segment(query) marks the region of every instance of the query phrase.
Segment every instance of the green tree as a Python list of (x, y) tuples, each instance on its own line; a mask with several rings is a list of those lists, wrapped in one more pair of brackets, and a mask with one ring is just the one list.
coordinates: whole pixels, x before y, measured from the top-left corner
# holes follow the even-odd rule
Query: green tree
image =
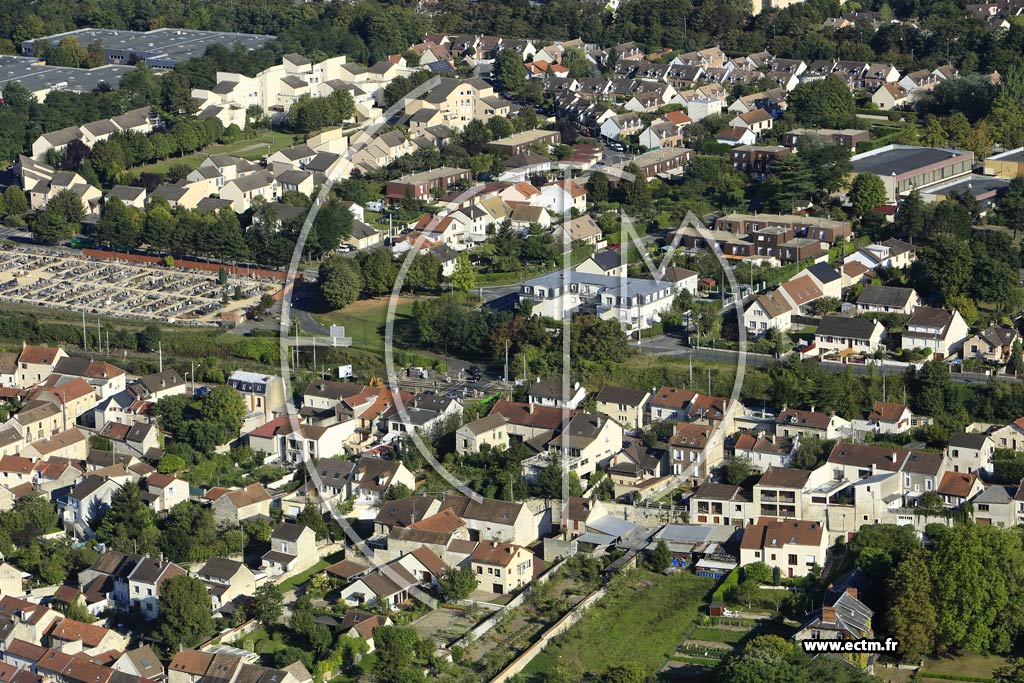
[(599, 171), (595, 171), (591, 175), (586, 184), (587, 195), (590, 202), (594, 204), (607, 201), (609, 196), (609, 188), (607, 175)]
[(321, 539), (325, 537), (328, 530), (323, 515), (317, 506), (308, 502), (296, 518), (296, 524), (302, 525), (308, 527), (314, 531), (317, 539)]
[(3, 205), (6, 213), (18, 215), (23, 214), (28, 210), (28, 203), (24, 193), (20, 188), (15, 185), (9, 185), (3, 193)]
[(966, 649), (978, 652), (988, 651), (991, 644), (993, 621), (998, 618), (1008, 598), (1005, 581), (993, 575), (993, 563), (986, 560), (985, 550), (978, 527), (972, 523), (956, 525), (944, 532), (937, 542), (931, 556), (930, 568), (934, 581), (934, 596), (938, 610), (938, 627), (935, 633), (939, 647), (943, 649)]
[(108, 199), (104, 204), (100, 219), (97, 221), (95, 235), (99, 242), (110, 245), (119, 245), (132, 249), (136, 248), (142, 233), (141, 216), (137, 210), (124, 204), (120, 199), (114, 197)]
[(657, 544), (655, 548), (651, 553), (648, 560), (648, 566), (651, 571), (658, 572), (664, 571), (671, 566), (672, 558), (671, 552), (664, 540), (660, 540)]
[(826, 143), (813, 136), (809, 140), (810, 144), (804, 143), (800, 146), (799, 156), (803, 158), (811, 175), (812, 181), (817, 189), (817, 197), (820, 201), (846, 187), (848, 177), (853, 170), (850, 160), (850, 152), (848, 148), (842, 145)]
[(1016, 376), (1024, 373), (1024, 355), (1022, 355), (1021, 341), (1015, 341), (1012, 346), (1010, 355), (1006, 367), (1006, 373)]
[(400, 500), (411, 497), (414, 493), (409, 487), (404, 484), (398, 482), (393, 484), (385, 491), (384, 500), (389, 501)]
[(249, 614), (266, 626), (272, 625), (279, 619), (283, 612), (283, 594), (279, 586), (275, 583), (268, 581), (257, 587), (253, 595), (253, 599), (247, 609)]
[(330, 257), (322, 262), (319, 267), (317, 280), (318, 288), (321, 298), (329, 305), (336, 309), (341, 308), (353, 302), (358, 298), (363, 286), (362, 276), (357, 263), (353, 260), (339, 255)]
[(733, 457), (726, 460), (722, 467), (724, 480), (727, 484), (734, 485), (740, 485), (753, 475), (754, 471), (748, 459), (741, 457)]
[(157, 631), (158, 636), (171, 651), (176, 651), (181, 647), (195, 647), (215, 632), (215, 628), (211, 615), (211, 601), (205, 585), (198, 578), (188, 575), (180, 575), (162, 581), (158, 602), (159, 612)]
[(859, 173), (855, 177), (851, 185), (849, 196), (855, 215), (862, 217), (870, 211), (884, 204), (888, 199), (885, 187), (881, 178), (873, 173)]
[(393, 291), (398, 269), (393, 260), (390, 249), (376, 249), (362, 256), (360, 260), (360, 266), (363, 282), (363, 291), (370, 296), (380, 296), (391, 293)]
[(997, 207), (999, 216), (1006, 226), (1013, 229), (1015, 238), (1019, 230), (1024, 230), (1024, 176), (1016, 176), (1010, 183), (1005, 193), (999, 198)]
[(932, 599), (932, 583), (926, 555), (922, 549), (916, 548), (909, 552), (896, 567), (887, 584), (887, 604), (886, 625), (890, 634), (900, 641), (900, 656), (906, 661), (917, 661), (920, 657), (933, 651), (938, 624), (938, 614)]
[(643, 669), (640, 665), (630, 662), (609, 667), (600, 677), (600, 683), (653, 683), (656, 679), (654, 675)]
[(643, 214), (649, 211), (652, 197), (651, 190), (646, 178), (637, 165), (631, 162), (625, 166), (623, 170), (630, 177), (620, 179), (619, 188), (623, 203), (627, 205), (632, 211)]
[(596, 72), (596, 68), (581, 48), (572, 47), (565, 51), (562, 56), (561, 65), (569, 69), (569, 77), (577, 79), (581, 78), (585, 78)]
[(105, 543), (112, 549), (125, 553), (149, 554), (156, 551), (160, 533), (155, 524), (155, 513), (142, 499), (139, 483), (129, 481), (124, 484), (112, 498), (109, 510), (97, 510), (92, 512), (102, 514), (102, 519), (96, 531), (96, 539)]
[(440, 260), (433, 252), (425, 251), (416, 254), (406, 273), (404, 284), (410, 291), (434, 291), (439, 288), (442, 277), (442, 266)]
[(995, 669), (992, 673), (992, 677), (995, 683), (1024, 683), (1024, 658), (1018, 657), (1010, 657), (1005, 665)]
[(907, 197), (903, 199), (897, 212), (895, 220), (895, 225), (897, 232), (903, 239), (919, 243), (924, 236), (927, 228), (928, 210), (919, 191), (915, 188)]
[(772, 177), (768, 184), (770, 191), (768, 206), (774, 211), (781, 213), (793, 213), (796, 204), (807, 200), (813, 197), (815, 190), (815, 184), (810, 170), (802, 155), (790, 154), (775, 160), (771, 166)]
[(475, 287), (476, 279), (476, 273), (465, 252), (460, 252), (457, 258), (455, 271), (451, 277), (452, 287), (454, 291), (465, 292), (469, 292)]
[(969, 244), (955, 237), (945, 236), (934, 241), (927, 247), (920, 249), (920, 257), (915, 269), (922, 289), (939, 295), (943, 301), (948, 301), (952, 298), (965, 292), (971, 284), (975, 276), (973, 255)]
[(830, 75), (824, 79), (810, 81), (799, 84), (789, 95), (787, 115), (791, 115), (795, 120), (807, 126), (825, 128), (848, 128), (855, 124), (856, 108), (852, 93), (843, 80), (835, 75)]
[(415, 663), (419, 641), (416, 631), (408, 626), (382, 626), (374, 630), (374, 639), (376, 647), (377, 665), (375, 670), (378, 678), (382, 683), (414, 683), (423, 680), (422, 669), (416, 668)]
[(514, 96), (520, 92), (526, 83), (526, 69), (518, 54), (511, 50), (503, 50), (498, 52), (494, 62), (493, 68), (496, 81), (501, 89), (506, 93)]
[(449, 569), (437, 580), (442, 601), (452, 603), (468, 598), (472, 592), (477, 589), (477, 579), (470, 566), (459, 569)]

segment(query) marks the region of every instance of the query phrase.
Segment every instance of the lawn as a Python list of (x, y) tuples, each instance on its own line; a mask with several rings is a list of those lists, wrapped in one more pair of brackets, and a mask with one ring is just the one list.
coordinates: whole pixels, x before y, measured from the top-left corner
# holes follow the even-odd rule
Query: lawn
[(300, 585), (306, 583), (314, 575), (322, 571), (332, 564), (345, 558), (345, 550), (340, 550), (327, 556), (318, 562), (309, 569), (299, 574), (293, 576), (280, 583), (279, 587), (283, 593), (293, 589)]
[(1004, 666), (1007, 661), (1005, 657), (994, 655), (985, 655), (965, 653), (956, 657), (942, 657), (934, 659), (926, 659), (921, 670), (921, 678), (928, 680), (937, 680), (939, 679), (928, 679), (928, 673), (943, 675), (964, 675), (982, 678), (990, 678), (994, 669)]
[(290, 134), (276, 132), (264, 131), (259, 137), (226, 144), (215, 144), (183, 157), (175, 157), (135, 167), (128, 170), (139, 173), (165, 173), (172, 165), (183, 164), (196, 168), (208, 155), (221, 154), (227, 154), (254, 161), (294, 144), (294, 137)]
[[(385, 345), (385, 325), (389, 304), (389, 298), (377, 298), (357, 301), (342, 309), (314, 316), (323, 326), (344, 325), (346, 329), (346, 335), (352, 338), (354, 345), (365, 346), (381, 351)], [(402, 296), (397, 300), (395, 315), (396, 334), (399, 324), (410, 320), (413, 302), (417, 298), (409, 296)]]
[(714, 586), (714, 581), (683, 572), (668, 576), (653, 574), (644, 570), (635, 570), (614, 579), (607, 595), (587, 612), (577, 624), (545, 649), (526, 669), (527, 674), (548, 673), (558, 662), (577, 672), (603, 672), (607, 667), (631, 660), (653, 673), (659, 670), (673, 654), (697, 618), (699, 609)]

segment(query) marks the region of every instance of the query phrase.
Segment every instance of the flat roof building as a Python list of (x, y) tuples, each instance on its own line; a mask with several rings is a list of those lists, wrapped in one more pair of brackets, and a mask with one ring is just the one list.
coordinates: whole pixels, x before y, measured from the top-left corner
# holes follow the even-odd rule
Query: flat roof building
[(984, 173), (998, 178), (1011, 179), (1020, 175), (1024, 174), (1024, 147), (1022, 147), (1000, 153), (987, 158), (984, 163)]
[(914, 189), (923, 190), (970, 175), (974, 160), (973, 152), (963, 150), (920, 147), (901, 145), (888, 145), (851, 157), (854, 173), (871, 173), (880, 176), (886, 187), (888, 200), (894, 202), (900, 196), (908, 194)]
[(250, 51), (261, 47), (277, 37), (268, 35), (170, 28), (162, 28), (144, 32), (138, 31), (92, 28), (83, 28), (50, 36), (23, 41), (21, 45), (21, 54), (29, 57), (34, 56), (35, 44), (41, 41), (54, 45), (66, 37), (75, 37), (84, 48), (98, 42), (103, 46), (104, 56), (108, 64), (131, 66), (141, 62), (159, 69), (171, 69), (177, 64), (203, 55), (207, 47), (214, 45), (234, 46), (239, 45)]
[(18, 82), (41, 102), (51, 90), (65, 90), (75, 92), (92, 92), (103, 82), (115, 89), (119, 87), (121, 77), (135, 67), (108, 65), (91, 69), (50, 66), (31, 57), (22, 57), (7, 55), (0, 55), (0, 90), (10, 82)]

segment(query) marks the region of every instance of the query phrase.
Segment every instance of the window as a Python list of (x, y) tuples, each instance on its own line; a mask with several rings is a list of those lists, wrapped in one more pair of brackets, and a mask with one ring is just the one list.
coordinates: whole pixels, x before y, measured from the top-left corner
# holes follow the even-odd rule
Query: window
[(788, 564), (791, 565), (796, 565), (797, 563), (797, 555), (795, 554), (789, 554), (788, 557)]

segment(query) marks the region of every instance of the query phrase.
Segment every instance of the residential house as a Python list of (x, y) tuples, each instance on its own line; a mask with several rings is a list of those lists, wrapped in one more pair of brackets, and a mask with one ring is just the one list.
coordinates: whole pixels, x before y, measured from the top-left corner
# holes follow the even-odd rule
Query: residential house
[(864, 318), (854, 318), (838, 315), (825, 315), (814, 332), (814, 342), (821, 355), (838, 354), (843, 356), (854, 354), (862, 355), (871, 354), (880, 349), (882, 342), (886, 335), (884, 326), (878, 321)]
[(21, 388), (28, 388), (45, 381), (62, 358), (68, 358), (67, 353), (61, 348), (54, 348), (39, 346), (24, 345), (18, 357), (17, 362), (16, 378), (17, 386)]
[(569, 387), (568, 395), (565, 393), (562, 383), (553, 381), (542, 381), (538, 379), (535, 383), (531, 384), (527, 392), (529, 404), (575, 410), (586, 396), (586, 389), (578, 381)]
[(534, 556), (526, 547), (495, 541), (487, 541), (479, 544), (469, 559), (469, 566), (476, 576), (479, 589), (501, 595), (510, 593), (528, 584), (533, 579), (534, 563)]
[(189, 486), (187, 482), (169, 474), (154, 473), (145, 478), (145, 489), (142, 496), (156, 513), (167, 512), (180, 503), (188, 501), (189, 495)]
[(647, 423), (647, 406), (652, 394), (648, 391), (640, 391), (620, 387), (604, 386), (596, 396), (596, 411), (617, 421), (625, 430), (641, 430)]
[(306, 424), (295, 416), (280, 415), (251, 431), (246, 436), (249, 446), (255, 451), (266, 454), (266, 462), (276, 462), (289, 466), (299, 465), (307, 461), (322, 458), (333, 458), (343, 452), (345, 443), (351, 439), (355, 432), (356, 422), (351, 419), (344, 419), (326, 426)]
[(792, 316), (797, 312), (792, 304), (779, 289), (765, 294), (758, 295), (746, 308), (743, 318), (749, 334), (755, 336), (764, 336), (773, 330), (786, 331), (792, 326)]
[(728, 126), (718, 132), (715, 141), (720, 144), (732, 147), (743, 146), (753, 146), (757, 141), (757, 134), (750, 127)]
[(977, 473), (981, 471), (992, 472), (992, 461), (997, 441), (990, 435), (982, 433), (958, 432), (950, 435), (944, 452), (950, 468), (953, 473)]
[(555, 226), (553, 236), (556, 244), (564, 244), (568, 242), (570, 247), (575, 244), (586, 244), (596, 247), (602, 239), (602, 233), (601, 229), (590, 214), (584, 214)]
[(894, 238), (892, 238), (880, 244), (872, 244), (860, 249), (844, 258), (844, 264), (848, 265), (857, 261), (868, 269), (886, 268), (905, 269), (916, 261), (916, 246)]
[(763, 473), (768, 467), (788, 467), (792, 462), (794, 456), (799, 446), (799, 437), (792, 438), (778, 437), (774, 434), (769, 434), (762, 431), (757, 433), (743, 432), (736, 438), (733, 448), (736, 458), (740, 458), (749, 463), (752, 468)]
[(483, 446), (486, 445), (493, 449), (508, 446), (509, 439), (506, 416), (493, 412), (487, 416), (463, 425), (455, 433), (456, 451), (460, 456), (480, 452)]
[(752, 111), (741, 113), (729, 121), (729, 126), (746, 129), (754, 133), (757, 137), (772, 129), (774, 119), (771, 114), (763, 109), (756, 109)]
[(243, 488), (227, 489), (211, 489), (207, 491), (204, 497), (212, 502), (211, 506), (215, 521), (221, 526), (235, 526), (245, 521), (260, 517), (269, 519), (271, 497), (264, 487), (257, 482)]
[(205, 585), (210, 596), (213, 610), (217, 612), (240, 596), (251, 597), (255, 591), (256, 585), (255, 575), (242, 561), (216, 557), (207, 561), (196, 573), (198, 577)]
[(478, 501), (462, 496), (449, 493), (444, 496), (440, 511), (450, 510), (468, 525), (470, 541), (492, 540), (521, 545), (529, 545), (546, 532), (550, 524), (549, 512), (535, 514), (525, 503), (515, 503), (486, 498), (482, 498)]
[(1014, 327), (994, 323), (984, 330), (968, 338), (964, 343), (962, 350), (962, 356), (964, 360), (971, 359), (990, 361), (998, 363), (1006, 363), (1009, 359), (1013, 344), (1020, 341), (1020, 336)]
[(1016, 451), (1024, 451), (1024, 417), (1015, 420), (1007, 425), (991, 430), (990, 435), (994, 443), (996, 448), (1009, 449)]
[(869, 432), (875, 434), (901, 434), (907, 432), (915, 426), (912, 412), (909, 407), (901, 403), (875, 401), (871, 410), (860, 420), (855, 419), (852, 424), (855, 431)]
[(273, 531), (271, 537), (271, 549), (262, 556), (262, 568), (277, 574), (289, 572), (299, 573), (316, 564), (319, 559), (319, 554), (316, 547), (316, 533), (307, 526), (282, 521)]
[(880, 109), (885, 111), (903, 108), (912, 102), (912, 92), (898, 83), (890, 83), (883, 83), (871, 96), (871, 101)]
[(566, 469), (575, 473), (581, 478), (589, 478), (599, 465), (605, 465), (622, 446), (622, 426), (602, 415), (577, 412), (559, 427), (553, 436), (540, 439), (527, 444), (541, 451), (537, 456), (525, 459), (521, 462), (524, 477), (532, 481), (555, 460), (564, 460)]
[(63, 515), (63, 520), (65, 524), (73, 526), (79, 536), (88, 534), (87, 529), (109, 509), (113, 497), (118, 494), (123, 483), (115, 480), (94, 475), (90, 475), (70, 491), (64, 504)]
[(133, 392), (137, 397), (154, 402), (165, 397), (175, 395), (183, 395), (187, 393), (187, 386), (182, 377), (175, 370), (168, 370), (141, 377), (129, 385), (129, 390)]
[(607, 466), (607, 473), (615, 484), (624, 487), (636, 487), (663, 476), (668, 454), (662, 449), (655, 447), (649, 448), (641, 443), (634, 441), (624, 441), (622, 448), (611, 459)]
[(931, 349), (934, 358), (941, 359), (958, 355), (969, 335), (969, 328), (958, 311), (927, 307), (922, 306), (915, 309), (908, 320), (906, 328), (901, 336), (901, 346), (904, 350), (923, 349)]
[(740, 547), (740, 564), (745, 565), (757, 562), (763, 562), (773, 568), (778, 568), (784, 577), (796, 577), (809, 575), (815, 566), (822, 567), (826, 563), (828, 544), (828, 537), (822, 523), (799, 520), (787, 520), (781, 521), (762, 518), (756, 523), (745, 528)]
[(401, 499), (388, 501), (381, 505), (374, 521), (374, 535), (388, 535), (393, 528), (405, 528), (425, 518), (435, 515), (440, 509), (440, 501), (432, 497), (420, 495), (416, 495)]
[(833, 413), (826, 413), (815, 410), (813, 405), (810, 410), (791, 409), (785, 406), (776, 418), (776, 434), (784, 437), (815, 438), (822, 440), (835, 440), (851, 429), (851, 423)]
[(669, 441), (671, 474), (703, 481), (724, 457), (721, 439), (711, 440), (715, 429), (712, 425), (693, 423), (675, 423), (672, 437)]
[(719, 524), (741, 528), (754, 522), (752, 492), (741, 487), (717, 483), (705, 482), (688, 499), (690, 519), (697, 524)]
[(415, 577), (402, 565), (392, 562), (362, 576), (341, 590), (340, 599), (350, 606), (381, 607), (391, 609), (397, 608), (410, 598), (418, 583)]
[[(841, 577), (825, 591), (822, 607), (807, 616), (793, 637), (798, 642), (809, 640), (818, 641), (857, 641), (874, 638), (875, 634), (872, 626), (873, 611), (860, 601), (857, 586), (865, 584), (864, 575), (858, 568)], [(839, 656), (845, 663), (864, 669), (869, 668), (876, 658), (874, 654), (852, 654)]]
[(124, 651), (110, 666), (115, 670), (133, 676), (157, 682), (164, 681), (166, 677), (166, 672), (162, 662), (148, 645), (143, 645), (133, 649)]
[(994, 484), (989, 486), (969, 500), (974, 510), (974, 520), (976, 524), (1010, 528), (1017, 526), (1019, 517), (1018, 507), (1022, 501), (1018, 501), (1019, 489), (1004, 485)]
[(171, 562), (146, 557), (141, 559), (127, 577), (128, 589), (127, 596), (128, 600), (127, 607), (130, 611), (142, 615), (149, 622), (159, 617), (159, 592), (161, 584), (168, 579), (186, 574), (185, 570)]
[(911, 288), (868, 285), (863, 289), (856, 302), (858, 314), (873, 312), (886, 313), (895, 313), (910, 315), (921, 304), (918, 294)]
[(984, 484), (977, 473), (969, 473), (954, 471), (946, 471), (943, 476), (936, 490), (942, 498), (944, 506), (952, 508), (958, 508), (966, 502), (973, 498), (984, 490)]
[(622, 254), (612, 250), (607, 250), (594, 253), (576, 267), (574, 271), (581, 273), (607, 276), (612, 277), (623, 277), (626, 273), (628, 262), (624, 259)]

